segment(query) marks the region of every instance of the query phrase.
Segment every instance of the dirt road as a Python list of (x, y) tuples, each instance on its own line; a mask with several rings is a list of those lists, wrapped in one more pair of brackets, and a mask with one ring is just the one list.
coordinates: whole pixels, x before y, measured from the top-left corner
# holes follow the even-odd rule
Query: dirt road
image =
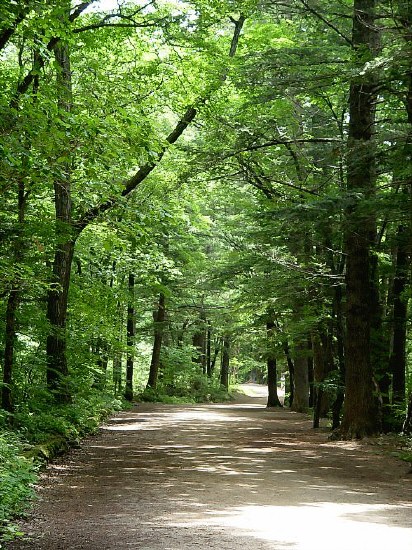
[(9, 544), (9, 549), (98, 550), (146, 549), (151, 550), (259, 550), (363, 550), (412, 549), (412, 475), (407, 475), (408, 465), (381, 454), (379, 446), (355, 442), (328, 442), (326, 432), (312, 430), (306, 416), (282, 410), (266, 410), (258, 388), (250, 386), (253, 397), (246, 397), (234, 404), (186, 406), (142, 404), (113, 418), (98, 435), (90, 439), (61, 462), (50, 466), (40, 489), (40, 500), (31, 519), (24, 527), (30, 536), (30, 540)]

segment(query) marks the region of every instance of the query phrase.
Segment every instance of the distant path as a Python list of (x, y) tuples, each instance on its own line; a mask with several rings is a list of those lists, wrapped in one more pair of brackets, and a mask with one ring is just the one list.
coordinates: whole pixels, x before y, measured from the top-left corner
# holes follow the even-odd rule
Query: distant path
[[(241, 397), (238, 403), (210, 405), (175, 405), (139, 404), (131, 411), (118, 414), (100, 432), (63, 460), (50, 467), (40, 489), (41, 498), (31, 520), (24, 527), (32, 537), (30, 541), (10, 544), (9, 549), (98, 550), (144, 549), (149, 550), (387, 550), (391, 548), (406, 550), (412, 548), (412, 476), (407, 474), (408, 465), (381, 454), (378, 446), (355, 442), (328, 442), (326, 432), (312, 430), (306, 417), (286, 410), (265, 410), (266, 397)], [(256, 386), (249, 385), (249, 393), (263, 391)]]

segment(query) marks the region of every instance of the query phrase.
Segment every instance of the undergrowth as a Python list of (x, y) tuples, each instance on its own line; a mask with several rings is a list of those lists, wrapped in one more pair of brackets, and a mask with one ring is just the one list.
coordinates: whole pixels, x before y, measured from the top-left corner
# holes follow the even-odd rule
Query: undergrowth
[(8, 431), (0, 431), (0, 540), (10, 540), (20, 534), (15, 525), (10, 522), (11, 518), (21, 516), (27, 508), (29, 503), (34, 497), (34, 484), (36, 481), (37, 466), (32, 459), (25, 457), (23, 451), (23, 441), (16, 435)]
[(156, 389), (147, 388), (140, 394), (139, 399), (148, 402), (156, 402), (181, 404), (217, 402), (222, 402), (230, 400), (230, 393), (215, 380), (205, 380), (205, 378), (200, 376), (195, 376), (179, 381), (175, 380), (174, 383), (162, 383), (161, 381)]
[(13, 434), (7, 427), (7, 417), (0, 418), (0, 548), (2, 542), (11, 540), (22, 534), (13, 522), (16, 518), (23, 517), (35, 496), (35, 485), (39, 468), (46, 461), (65, 451), (71, 446), (78, 444), (83, 437), (96, 431), (103, 420), (109, 415), (126, 407), (125, 402), (112, 396), (96, 393), (81, 397), (76, 397), (71, 404), (61, 406), (51, 403), (50, 396), (45, 393), (43, 397), (30, 400), (17, 410), (13, 418)]

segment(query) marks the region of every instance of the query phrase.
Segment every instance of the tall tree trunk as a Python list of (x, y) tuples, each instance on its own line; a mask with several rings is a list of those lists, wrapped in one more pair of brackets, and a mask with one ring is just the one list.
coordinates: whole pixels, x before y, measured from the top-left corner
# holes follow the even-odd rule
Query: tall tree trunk
[(392, 346), (389, 364), (389, 369), (392, 375), (393, 404), (403, 406), (405, 402), (406, 380), (406, 347), (407, 325), (408, 298), (405, 293), (409, 278), (410, 260), (409, 252), (410, 244), (410, 232), (405, 227), (399, 226), (397, 233), (397, 249), (395, 274), (393, 284), (393, 331)]
[(314, 381), (315, 391), (313, 423), (313, 428), (318, 428), (320, 423), (320, 418), (326, 417), (329, 411), (330, 403), (329, 397), (324, 387), (324, 382), (328, 375), (333, 369), (332, 333), (329, 326), (329, 331), (326, 331), (324, 327), (320, 327), (313, 335), (312, 339), (313, 343), (314, 365)]
[[(410, 266), (412, 258), (412, 209), (411, 205), (412, 195), (412, 169), (410, 161), (412, 157), (412, 2), (398, 2), (398, 15), (403, 27), (403, 35), (408, 47), (405, 57), (406, 63), (404, 79), (406, 87), (405, 105), (409, 130), (403, 152), (405, 164), (407, 171), (403, 178), (404, 192), (408, 199), (407, 205), (410, 206), (407, 210), (408, 219), (406, 225), (406, 235), (399, 230), (398, 235), (398, 261), (400, 264), (400, 268), (395, 275), (398, 297), (394, 305), (394, 310), (393, 314), (394, 320), (393, 345), (392, 349), (391, 364), (393, 375), (393, 401), (397, 404), (402, 404), (402, 397), (404, 393), (404, 375), (400, 371), (405, 364), (406, 341), (406, 324), (403, 320), (407, 313), (408, 301), (407, 295), (402, 295), (403, 290), (410, 281), (405, 278), (407, 266)], [(412, 391), (408, 400), (407, 412), (403, 428), (404, 433), (412, 434)]]
[[(46, 348), (47, 358), (47, 382), (49, 390), (53, 393), (57, 401), (61, 403), (69, 402), (71, 398), (68, 382), (67, 345), (66, 333), (68, 297), (71, 271), (75, 242), (72, 225), (71, 176), (70, 143), (64, 143), (62, 154), (67, 160), (61, 164), (61, 174), (54, 182), (54, 191), (56, 222), (56, 247), (54, 256), (52, 280), (47, 299), (47, 317), (50, 324), (50, 332), (47, 338)], [(68, 45), (60, 41), (56, 46), (54, 50), (57, 69), (57, 86), (59, 118), (64, 122), (67, 115), (72, 110), (72, 84), (69, 51)]]
[(309, 381), (308, 370), (307, 351), (307, 347), (305, 343), (300, 344), (302, 345), (297, 346), (294, 363), (294, 397), (293, 402), (291, 405), (291, 409), (296, 412), (307, 412), (309, 405)]
[(341, 412), (344, 401), (345, 393), (345, 374), (344, 351), (344, 325), (342, 301), (342, 288), (339, 284), (335, 289), (333, 314), (336, 328), (336, 343), (338, 366), (338, 381), (336, 397), (332, 405), (332, 430), (335, 431), (340, 427), (341, 419)]
[(222, 356), (220, 376), (220, 382), (223, 387), (227, 390), (229, 389), (229, 375), (230, 353), (230, 339), (228, 335), (223, 336), (222, 349)]
[(122, 386), (122, 356), (120, 352), (116, 351), (113, 358), (113, 375), (114, 393), (116, 396), (121, 394)]
[[(347, 260), (346, 279), (347, 302), (346, 307), (346, 338), (345, 353), (346, 375), (345, 381), (346, 397), (341, 432), (343, 438), (359, 438), (379, 432), (380, 426), (378, 405), (374, 393), (373, 366), (371, 362), (371, 304), (373, 291), (371, 273), (370, 249), (375, 240), (375, 215), (367, 209), (366, 201), (374, 196), (375, 184), (375, 147), (373, 141), (373, 135), (375, 119), (376, 85), (373, 76), (363, 74), (353, 78), (350, 87), (349, 110), (350, 119), (349, 124), (347, 163), (347, 182), (348, 192), (353, 194), (353, 205), (346, 210), (345, 223), (345, 251)], [(375, 0), (354, 0), (354, 7), (352, 41), (359, 69), (374, 58), (378, 47), (379, 35), (375, 22)]]
[(273, 338), (274, 336), (275, 322), (269, 318), (266, 323), (267, 345), (267, 376), (268, 394), (267, 407), (283, 407), (278, 397), (277, 378), (277, 365), (276, 358), (273, 347), (274, 347)]
[(147, 388), (156, 389), (157, 385), (160, 363), (161, 349), (162, 345), (164, 325), (166, 309), (165, 308), (165, 294), (160, 292), (157, 310), (153, 315), (154, 319), (154, 341)]
[(203, 374), (206, 374), (206, 318), (205, 311), (202, 309), (200, 313), (200, 318), (197, 324), (196, 332), (194, 333), (192, 341), (193, 346), (196, 348), (198, 355), (193, 358), (193, 362), (200, 364), (202, 369)]
[(284, 351), (287, 361), (289, 376), (289, 391), (285, 387), (285, 395), (289, 393), (289, 407), (291, 408), (294, 402), (295, 390), (295, 366), (293, 362), (290, 354), (290, 350), (288, 342), (284, 342)]
[(209, 319), (207, 322), (206, 343), (206, 373), (209, 379), (210, 378), (212, 377), (212, 366), (211, 349), (212, 327), (211, 322)]
[(321, 339), (317, 331), (313, 336), (314, 371), (314, 392), (313, 415), (313, 428), (319, 428), (321, 415), (322, 402), (324, 393), (322, 384), (325, 374), (325, 359), (323, 351)]
[(127, 320), (127, 350), (126, 371), (125, 394), (125, 400), (132, 401), (134, 396), (133, 387), (134, 365), (134, 350), (135, 342), (136, 322), (136, 318), (134, 302), (135, 296), (134, 297), (135, 279), (134, 274), (130, 272), (128, 279), (128, 297)]
[(314, 406), (315, 397), (314, 376), (314, 370), (313, 347), (311, 339), (309, 336), (308, 341), (308, 351), (309, 353), (307, 361), (308, 361), (308, 369), (309, 391), (309, 408)]
[[(1, 396), (1, 405), (3, 409), (10, 413), (14, 411), (12, 396), (13, 370), (14, 362), (14, 352), (16, 337), (16, 317), (21, 295), (21, 286), (19, 281), (15, 279), (8, 298), (6, 310), (5, 345), (3, 371), (3, 382)], [(18, 184), (18, 237), (15, 244), (14, 255), (14, 259), (17, 264), (22, 260), (24, 245), (23, 229), (25, 220), (26, 194), (25, 190), (24, 179), (20, 176)], [(26, 162), (22, 161), (23, 167), (25, 167)]]
[(412, 391), (409, 397), (406, 416), (403, 425), (402, 430), (405, 435), (412, 435)]
[(218, 356), (220, 352), (221, 346), (221, 339), (219, 338), (215, 340), (215, 345), (213, 357), (211, 360), (210, 369), (210, 376), (212, 376), (215, 370), (216, 363)]
[(14, 349), (16, 337), (16, 312), (18, 307), (20, 292), (19, 288), (13, 287), (10, 292), (7, 302), (6, 315), (5, 346), (4, 357), (2, 395), (1, 406), (7, 412), (12, 413), (14, 410), (12, 399), (12, 379), (14, 359)]
[[(7, 302), (6, 312), (5, 343), (3, 374), (3, 382), (1, 394), (1, 405), (3, 409), (10, 413), (14, 412), (12, 393), (14, 361), (14, 355), (16, 336), (17, 313), (21, 297), (21, 282), (15, 277)], [(15, 242), (14, 255), (14, 259), (16, 264), (22, 261), (26, 245), (24, 237), (24, 229), (27, 198), (30, 192), (26, 190), (25, 180), (30, 171), (30, 165), (29, 154), (31, 150), (31, 143), (25, 135), (24, 139), (26, 147), (21, 159), (21, 163), (22, 171), (18, 179), (17, 202), (17, 219), (18, 223), (17, 238)], [(39, 84), (39, 79), (37, 74), (33, 82), (33, 103), (37, 103), (37, 96)], [(22, 21), (25, 16), (23, 13), (27, 14), (27, 7), (18, 9), (22, 16), (21, 20), (18, 16), (15, 23)], [(36, 60), (38, 56), (38, 51), (33, 51), (33, 68), (36, 64)]]

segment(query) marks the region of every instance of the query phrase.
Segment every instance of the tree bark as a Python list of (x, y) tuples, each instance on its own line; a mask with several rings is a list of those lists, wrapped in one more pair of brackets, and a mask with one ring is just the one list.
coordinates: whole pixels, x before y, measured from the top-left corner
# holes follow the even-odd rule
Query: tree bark
[(406, 416), (403, 425), (402, 431), (404, 435), (412, 435), (412, 391), (409, 397), (409, 398)]
[(122, 356), (120, 352), (116, 351), (116, 352), (113, 358), (113, 377), (114, 391), (115, 395), (120, 395), (122, 388)]
[(292, 406), (294, 401), (295, 391), (295, 367), (290, 354), (290, 349), (287, 341), (284, 345), (284, 351), (287, 361), (289, 376), (289, 392), (288, 392), (286, 387), (285, 389), (285, 394), (289, 393), (289, 404), (290, 409)]
[(229, 375), (230, 353), (230, 339), (228, 335), (223, 336), (222, 349), (222, 356), (220, 376), (220, 382), (223, 387), (227, 390), (229, 389)]
[[(16, 338), (16, 317), (21, 297), (21, 284), (17, 277), (15, 278), (7, 301), (5, 326), (5, 344), (3, 374), (3, 384), (1, 394), (1, 405), (3, 409), (10, 413), (14, 412), (12, 393), (14, 358), (14, 353)], [(18, 184), (18, 196), (17, 200), (18, 212), (18, 237), (15, 244), (14, 255), (14, 259), (16, 263), (22, 261), (25, 245), (23, 233), (25, 220), (26, 194), (24, 177), (20, 177)], [(24, 176), (28, 168), (26, 154), (22, 160)]]
[(18, 288), (12, 288), (8, 298), (6, 312), (5, 348), (4, 355), (3, 375), (2, 398), (1, 405), (4, 410), (12, 414), (14, 410), (12, 398), (12, 381), (14, 358), (14, 349), (16, 337), (16, 312), (18, 307), (20, 292)]
[(393, 404), (403, 406), (405, 402), (406, 380), (406, 347), (407, 325), (408, 297), (404, 294), (408, 283), (410, 263), (409, 259), (410, 237), (409, 231), (402, 226), (399, 226), (397, 234), (397, 243), (396, 266), (393, 284), (393, 330), (392, 347), (389, 364), (389, 369), (392, 376)]
[(275, 325), (274, 321), (272, 319), (268, 319), (266, 324), (267, 342), (267, 376), (268, 394), (267, 407), (283, 407), (278, 397), (277, 384), (277, 363), (275, 354), (273, 348), (273, 340)]
[(291, 410), (298, 412), (307, 412), (309, 405), (309, 383), (307, 355), (307, 346), (303, 343), (297, 347), (294, 362), (294, 395), (293, 402), (291, 405)]
[[(350, 86), (349, 109), (350, 120), (349, 125), (347, 163), (347, 183), (348, 191), (353, 194), (351, 207), (345, 212), (345, 251), (347, 260), (346, 277), (347, 302), (346, 307), (346, 334), (345, 353), (346, 375), (345, 381), (346, 397), (341, 430), (341, 435), (345, 438), (360, 438), (380, 432), (380, 425), (378, 404), (374, 394), (375, 388), (371, 355), (372, 288), (370, 250), (375, 238), (375, 215), (365, 207), (366, 201), (358, 198), (369, 199), (374, 196), (375, 180), (375, 151), (373, 136), (375, 119), (376, 85), (372, 76), (360, 75), (353, 78)], [(379, 35), (375, 22), (375, 0), (355, 0), (354, 7), (352, 40), (355, 55), (360, 69), (375, 56), (377, 50)]]
[(134, 349), (135, 343), (136, 321), (136, 316), (134, 302), (135, 295), (134, 297), (135, 278), (133, 273), (130, 273), (128, 279), (128, 297), (127, 320), (127, 349), (126, 370), (125, 393), (125, 399), (131, 402), (134, 396), (133, 386), (134, 366)]
[(212, 378), (212, 368), (211, 347), (212, 327), (211, 322), (209, 319), (207, 322), (206, 343), (206, 373), (208, 378)]
[(216, 363), (221, 347), (221, 339), (219, 338), (215, 340), (215, 345), (213, 357), (211, 360), (210, 369), (210, 374), (212, 377), (215, 370)]
[[(71, 397), (67, 379), (68, 373), (67, 355), (66, 351), (67, 345), (66, 332), (68, 297), (71, 271), (75, 242), (72, 232), (71, 218), (72, 214), (71, 187), (71, 173), (69, 144), (66, 144), (66, 150), (62, 152), (68, 159), (62, 164), (60, 177), (54, 181), (54, 187), (56, 222), (56, 247), (54, 257), (52, 279), (47, 299), (47, 318), (50, 324), (50, 333), (47, 338), (46, 348), (47, 358), (47, 386), (60, 404), (70, 402)], [(72, 105), (72, 88), (69, 49), (67, 44), (60, 41), (54, 49), (57, 68), (57, 80), (58, 106), (60, 118), (64, 119), (67, 113), (70, 113)]]
[[(399, 373), (405, 360), (405, 356), (406, 324), (403, 319), (407, 312), (408, 302), (407, 294), (401, 295), (410, 281), (405, 278), (406, 264), (410, 266), (412, 255), (412, 211), (411, 207), (412, 187), (412, 171), (410, 159), (412, 158), (412, 6), (410, 2), (398, 2), (398, 16), (403, 28), (403, 37), (407, 43), (408, 49), (405, 59), (406, 63), (404, 78), (406, 89), (405, 105), (409, 130), (403, 152), (405, 164), (409, 169), (403, 179), (405, 194), (408, 198), (407, 209), (408, 220), (406, 224), (406, 235), (397, 233), (401, 238), (398, 242), (398, 253), (402, 254), (398, 261), (400, 261), (401, 267), (395, 276), (399, 297), (394, 304), (394, 326), (391, 364), (393, 371), (393, 399), (396, 404), (402, 404), (401, 398), (404, 393), (404, 374)], [(404, 433), (410, 435), (412, 431), (412, 391), (408, 401), (406, 417), (403, 428)]]
[(309, 353), (308, 360), (308, 369), (309, 391), (309, 407), (314, 407), (315, 395), (314, 380), (315, 376), (314, 371), (313, 346), (310, 336), (308, 339), (308, 349)]
[(197, 363), (201, 366), (203, 374), (206, 374), (206, 335), (206, 316), (203, 308), (200, 313), (200, 318), (197, 324), (196, 332), (194, 333), (192, 341), (193, 346), (196, 348), (198, 355), (193, 358), (193, 362)]
[(332, 328), (330, 325), (328, 331), (325, 327), (321, 327), (312, 335), (314, 363), (314, 377), (315, 395), (313, 407), (314, 408), (313, 427), (318, 429), (321, 418), (325, 418), (329, 412), (330, 402), (329, 396), (327, 391), (325, 391), (324, 383), (330, 373), (334, 369), (333, 361), (332, 338)]
[(165, 294), (160, 292), (157, 310), (154, 314), (154, 341), (147, 388), (156, 389), (157, 385), (160, 363), (161, 349), (162, 345), (164, 325), (166, 309), (165, 308)]

